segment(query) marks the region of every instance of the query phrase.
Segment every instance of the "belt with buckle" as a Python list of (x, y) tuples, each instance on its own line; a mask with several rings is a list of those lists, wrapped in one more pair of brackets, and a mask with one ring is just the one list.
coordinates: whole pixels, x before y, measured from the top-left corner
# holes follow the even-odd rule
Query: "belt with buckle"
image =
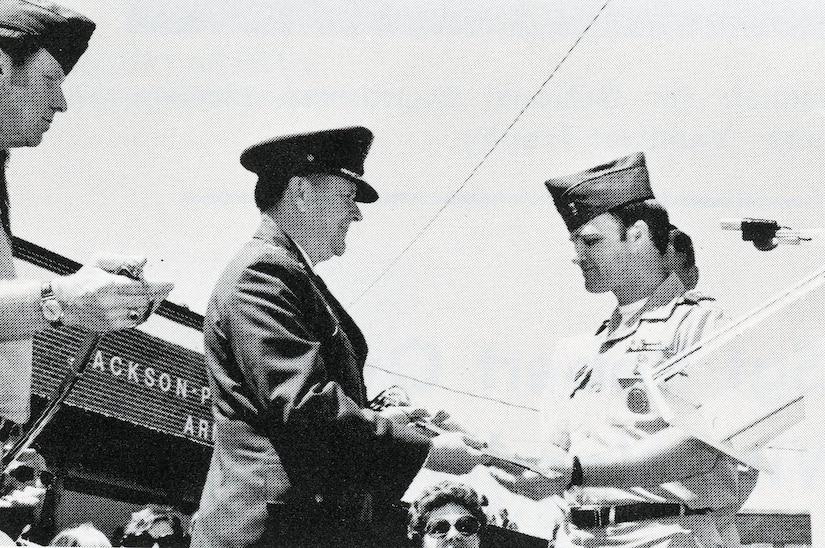
[(693, 509), (683, 504), (675, 503), (637, 503), (613, 506), (570, 508), (569, 521), (578, 528), (583, 529), (608, 526), (628, 522), (642, 521), (652, 519), (681, 516), (700, 515), (710, 512), (711, 508)]

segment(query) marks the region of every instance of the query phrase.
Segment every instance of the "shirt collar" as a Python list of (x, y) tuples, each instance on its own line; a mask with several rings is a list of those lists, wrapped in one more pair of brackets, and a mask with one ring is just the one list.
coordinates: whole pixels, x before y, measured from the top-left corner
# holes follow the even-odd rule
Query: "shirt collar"
[(313, 263), (309, 256), (301, 246), (291, 238), (290, 239), (301, 255), (309, 269), (315, 274)]
[(628, 318), (622, 318), (618, 308), (614, 310), (612, 317), (604, 323), (602, 329), (607, 328), (607, 341), (613, 341), (625, 338), (636, 332), (641, 321), (667, 320), (671, 315), (677, 303), (686, 290), (682, 282), (675, 273), (671, 273), (654, 291), (639, 311)]

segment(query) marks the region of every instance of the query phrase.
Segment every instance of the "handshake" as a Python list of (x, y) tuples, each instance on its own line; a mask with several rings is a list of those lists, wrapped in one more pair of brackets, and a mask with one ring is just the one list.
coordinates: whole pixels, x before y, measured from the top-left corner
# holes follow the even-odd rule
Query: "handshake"
[(396, 423), (402, 424), (411, 423), (433, 435), (431, 448), (423, 467), (434, 471), (458, 475), (467, 474), (478, 466), (485, 466), (489, 474), (503, 486), (515, 493), (539, 500), (555, 495), (560, 496), (570, 484), (573, 466), (572, 458), (566, 451), (554, 446), (544, 450), (541, 458), (528, 459), (496, 450), (487, 443), (470, 434), (453, 420), (446, 412), (440, 411), (434, 416), (424, 409), (410, 407), (408, 398), (399, 387), (393, 387), (381, 393), (371, 404), (371, 408)]

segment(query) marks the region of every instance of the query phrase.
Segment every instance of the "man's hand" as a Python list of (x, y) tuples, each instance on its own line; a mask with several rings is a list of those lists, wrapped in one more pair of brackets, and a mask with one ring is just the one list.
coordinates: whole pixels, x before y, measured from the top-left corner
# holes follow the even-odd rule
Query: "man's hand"
[(56, 278), (52, 281), (52, 289), (58, 302), (62, 305), (64, 315), (63, 322), (68, 325), (77, 326), (99, 333), (136, 326), (148, 317), (149, 307), (157, 304), (165, 298), (174, 286), (170, 283), (149, 283), (142, 279), (132, 279), (128, 277), (111, 273), (125, 269), (138, 278), (142, 276), (141, 270), (146, 261), (143, 257), (106, 255), (98, 257), (95, 261), (95, 265), (86, 265), (73, 274)]
[(381, 409), (378, 413), (392, 422), (403, 426), (404, 425), (428, 418), (430, 415), (426, 409), (420, 408), (416, 408), (409, 406), (398, 406), (396, 407), (388, 407)]
[(433, 438), (431, 449), (424, 466), (432, 470), (458, 475), (467, 474), (479, 464), (488, 464), (490, 460), (486, 455), (466, 444), (462, 435), (458, 433), (444, 433)]
[(99, 253), (92, 258), (91, 264), (107, 272), (114, 274), (122, 273), (122, 271), (128, 272), (130, 277), (140, 280), (143, 279), (143, 268), (147, 262), (147, 257), (140, 255), (124, 255), (105, 253)]
[[(538, 500), (554, 495), (561, 495), (570, 483), (573, 471), (573, 460), (571, 455), (562, 449), (554, 446), (549, 446), (544, 448), (542, 457), (537, 459), (521, 459), (513, 457), (513, 463), (497, 459), (493, 459), (493, 465), (489, 467), (490, 474), (501, 484), (513, 492)], [(526, 461), (524, 466), (530, 466), (533, 470), (522, 467), (516, 464), (520, 460)]]
[(566, 488), (567, 482), (562, 474), (555, 474), (548, 472), (548, 475), (555, 476), (551, 478), (546, 477), (530, 470), (522, 469), (520, 473), (512, 474), (500, 468), (491, 465), (488, 469), (491, 476), (497, 480), (500, 484), (512, 492), (528, 497), (534, 500), (541, 500), (554, 495), (560, 496)]

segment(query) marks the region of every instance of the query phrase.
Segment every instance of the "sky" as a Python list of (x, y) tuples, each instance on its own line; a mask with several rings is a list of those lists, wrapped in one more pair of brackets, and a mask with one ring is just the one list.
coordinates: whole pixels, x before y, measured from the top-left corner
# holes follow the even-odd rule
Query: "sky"
[[(654, 192), (697, 245), (701, 289), (715, 297), (736, 318), (825, 262), (823, 240), (762, 253), (718, 225), (721, 217), (767, 217), (794, 228), (825, 227), (825, 201), (822, 196), (825, 107), (825, 5), (819, 0), (734, 2), (658, 0), (612, 0), (552, 78), (542, 86), (605, 1), (301, 2), (239, 0), (235, 2), (66, 0), (99, 24), (88, 50), (64, 83), (70, 110), (58, 116), (40, 147), (13, 152), (9, 173), (14, 231), (20, 236), (82, 262), (99, 250), (147, 253), (147, 276), (177, 283), (169, 299), (202, 313), (222, 268), (259, 225), (252, 197), (255, 178), (237, 162), (245, 147), (280, 134), (364, 124), (376, 134), (364, 174), (382, 198), (361, 208), (365, 219), (350, 228), (346, 254), (318, 266), (319, 273), (361, 326), (370, 344), (367, 375), (370, 393), (401, 383), (421, 406), (447, 409), (466, 424), (506, 444), (535, 440), (535, 409), (553, 370), (548, 357), (559, 338), (594, 330), (616, 304), (609, 295), (586, 294), (565, 229), (542, 183), (548, 178), (575, 172), (636, 151), (645, 152)], [(777, 473), (761, 482), (748, 506), (756, 508), (806, 506), (804, 436), (797, 427), (772, 450)], [(157, 321), (146, 329), (195, 349), (201, 348), (198, 334)], [(823, 331), (806, 328), (781, 342), (800, 346)], [(463, 395), (382, 371), (387, 370), (506, 403)], [(766, 360), (788, 346), (766, 343)], [(821, 327), (822, 313), (809, 320)]]

